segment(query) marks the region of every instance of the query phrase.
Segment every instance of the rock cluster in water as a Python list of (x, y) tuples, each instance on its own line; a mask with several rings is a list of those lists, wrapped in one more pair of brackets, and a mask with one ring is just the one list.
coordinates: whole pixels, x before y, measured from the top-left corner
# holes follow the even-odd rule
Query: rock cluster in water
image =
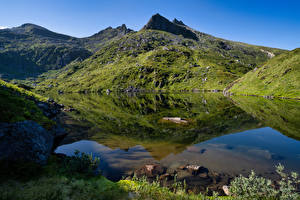
[(173, 169), (165, 167), (159, 164), (147, 164), (136, 170), (129, 175), (126, 179), (130, 179), (134, 176), (138, 177), (138, 178), (142, 177), (146, 177), (150, 182), (158, 179), (163, 186), (171, 186), (175, 180), (178, 182), (186, 182), (187, 187), (186, 189), (195, 193), (206, 192), (207, 187), (210, 193), (213, 191), (217, 191), (221, 194), (224, 194), (223, 186), (229, 184), (232, 177), (227, 174), (214, 172), (202, 166), (189, 164)]

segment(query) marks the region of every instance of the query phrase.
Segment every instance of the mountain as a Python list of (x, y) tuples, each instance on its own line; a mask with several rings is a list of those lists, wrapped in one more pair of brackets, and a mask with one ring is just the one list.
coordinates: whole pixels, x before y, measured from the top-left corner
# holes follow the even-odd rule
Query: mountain
[(82, 38), (81, 40), (86, 48), (93, 52), (95, 52), (105, 45), (108, 42), (114, 39), (119, 39), (125, 35), (129, 33), (134, 32), (133, 30), (127, 28), (125, 24), (123, 24), (120, 26), (115, 28), (109, 27), (91, 36), (86, 38)]
[(53, 32), (45, 28), (34, 24), (27, 23), (17, 27), (15, 27), (9, 30), (16, 34), (24, 35), (28, 35), (38, 37), (46, 37), (50, 39), (59, 40), (69, 40), (74, 39), (70, 36), (69, 36)]
[(108, 28), (90, 37), (84, 38), (77, 38), (53, 32), (43, 27), (36, 25), (27, 23), (15, 28), (0, 30), (0, 77), (7, 79), (23, 79), (31, 77), (35, 77), (44, 72), (55, 69), (59, 69), (65, 66), (75, 60), (84, 60), (90, 56), (102, 45), (115, 38), (119, 38), (132, 31), (124, 25), (116, 28)]
[(158, 14), (154, 15), (153, 15), (149, 21), (143, 28), (144, 29), (148, 29), (165, 31), (177, 35), (181, 35), (186, 38), (195, 39), (193, 40), (198, 40), (198, 38), (196, 34), (185, 26), (183, 22), (179, 22), (178, 20), (174, 19), (174, 22), (171, 22), (167, 19)]
[(268, 96), (285, 97), (296, 98), (300, 99), (300, 48), (294, 50), (280, 55), (273, 58), (261, 67), (255, 68), (239, 79), (235, 81), (227, 87), (227, 91), (231, 93), (251, 95)]
[(88, 58), (82, 61), (73, 62), (65, 67), (51, 74), (51, 79), (48, 75), (43, 79), (38, 80), (40, 83), (38, 89), (42, 91), (46, 91), (50, 90), (57, 91), (59, 90), (68, 92), (97, 91), (102, 91), (108, 89), (117, 91), (129, 88), (136, 88), (152, 90), (189, 90), (196, 89), (223, 90), (226, 86), (242, 76), (249, 71), (263, 64), (273, 56), (281, 54), (284, 50), (277, 49), (258, 46), (217, 38), (208, 34), (197, 31), (189, 27), (182, 22), (176, 19), (172, 22), (156, 13), (141, 30), (137, 32), (131, 31), (121, 37), (103, 45), (98, 51)]

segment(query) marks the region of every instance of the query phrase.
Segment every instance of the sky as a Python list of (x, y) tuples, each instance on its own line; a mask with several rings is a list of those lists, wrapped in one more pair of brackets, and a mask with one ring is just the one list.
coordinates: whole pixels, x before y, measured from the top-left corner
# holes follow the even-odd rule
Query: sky
[(221, 38), (253, 44), (286, 49), (292, 49), (300, 47), (300, 1), (294, 0), (195, 0), (104, 0), (0, 0), (0, 29), (6, 27), (15, 27), (25, 23), (31, 23), (40, 25), (53, 31), (77, 37), (84, 37), (92, 35), (109, 26), (116, 27), (125, 23), (127, 27), (136, 30), (140, 30), (148, 21), (152, 15), (159, 13), (170, 20), (176, 18), (183, 21), (187, 25), (199, 31), (213, 35)]

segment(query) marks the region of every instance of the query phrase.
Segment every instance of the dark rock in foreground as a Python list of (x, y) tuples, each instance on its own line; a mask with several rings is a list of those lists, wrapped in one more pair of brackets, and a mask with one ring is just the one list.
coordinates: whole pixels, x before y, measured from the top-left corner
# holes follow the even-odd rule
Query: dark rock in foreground
[(40, 164), (46, 164), (48, 158), (51, 152), (53, 144), (54, 137), (51, 132), (47, 131), (41, 126), (37, 123), (33, 121), (22, 121), (24, 122), (8, 123), (4, 123), (0, 124), (0, 160), (13, 161), (17, 161), (32, 162)]

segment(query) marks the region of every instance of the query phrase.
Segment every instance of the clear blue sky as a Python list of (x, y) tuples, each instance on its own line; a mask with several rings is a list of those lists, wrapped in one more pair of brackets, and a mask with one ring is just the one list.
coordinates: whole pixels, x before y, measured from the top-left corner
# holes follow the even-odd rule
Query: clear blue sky
[(159, 13), (171, 20), (176, 17), (194, 29), (219, 37), (232, 40), (267, 46), (289, 49), (300, 47), (300, 1), (292, 0), (217, 0), (129, 0), (54, 0), (0, 0), (0, 26), (9, 27), (13, 27), (18, 26), (24, 23), (34, 23), (45, 27), (56, 32), (62, 33), (78, 37), (83, 37), (91, 35), (109, 26), (115, 27), (125, 23), (130, 29), (139, 30), (145, 24), (153, 14)]

